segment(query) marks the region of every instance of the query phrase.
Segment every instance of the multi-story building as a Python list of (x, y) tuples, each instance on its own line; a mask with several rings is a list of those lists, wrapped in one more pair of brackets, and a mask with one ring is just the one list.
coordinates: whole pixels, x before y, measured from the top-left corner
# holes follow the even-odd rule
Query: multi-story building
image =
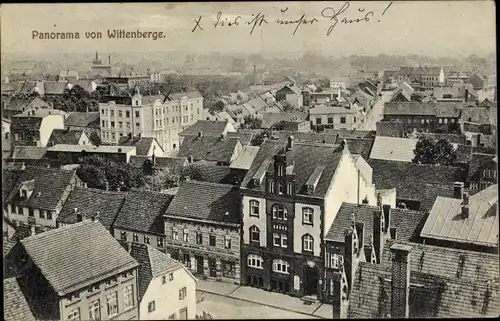
[(353, 109), (346, 108), (340, 107), (331, 107), (323, 105), (322, 105), (309, 109), (309, 118), (311, 122), (311, 126), (314, 128), (323, 127), (323, 128), (342, 129), (355, 129), (359, 125), (360, 121), (361, 114), (357, 111)]
[(133, 242), (129, 248), (129, 254), (141, 264), (138, 275), (139, 287), (139, 320), (164, 320), (168, 319), (193, 320), (196, 316), (196, 284), (197, 280), (189, 270), (184, 265), (149, 245), (145, 244), (141, 244)]
[(371, 181), (371, 172), (368, 167), (358, 167), (345, 142), (341, 145), (311, 144), (296, 143), (291, 136), (287, 142), (265, 141), (261, 147), (241, 185), (243, 217), (242, 262), (242, 283), (248, 285), (311, 299), (322, 299), (324, 292), (324, 253), (323, 240), (342, 203), (350, 200), (354, 203), (376, 203), (375, 188)]
[(162, 251), (165, 251), (165, 236), (163, 220), (163, 215), (172, 200), (172, 195), (150, 191), (129, 191), (126, 196), (112, 225), (113, 234), (117, 240), (128, 243), (132, 242), (148, 244)]
[(6, 196), (4, 199), (4, 215), (13, 222), (50, 227), (56, 227), (56, 221), (61, 210), (71, 191), (76, 187), (82, 185), (80, 179), (76, 176), (76, 172), (72, 171), (33, 167), (29, 167), (23, 171), (9, 171), (4, 174), (4, 180), (2, 184), (3, 191)]
[(53, 130), (56, 129), (64, 129), (64, 122), (67, 115), (65, 112), (59, 110), (49, 109), (39, 109), (37, 110), (29, 111), (16, 115), (11, 118), (11, 127), (12, 143), (15, 145), (46, 147)]
[[(138, 264), (101, 224), (90, 220), (81, 222), (25, 238), (11, 249), (4, 259), (6, 277), (16, 277), (23, 296), (30, 305), (30, 310), (36, 320), (138, 320), (138, 289), (137, 270)], [(53, 264), (56, 257), (58, 264)]]
[(68, 164), (75, 164), (79, 163), (81, 158), (83, 157), (95, 155), (112, 160), (116, 162), (122, 162), (129, 163), (130, 157), (136, 155), (137, 146), (117, 146), (99, 145), (101, 146), (85, 145), (60, 144), (49, 147), (45, 155), (49, 160), (58, 161), (63, 165)]
[(167, 252), (174, 258), (184, 263), (195, 275), (199, 275), (209, 279), (213, 279), (240, 284), (240, 235), (241, 217), (239, 197), (237, 187), (231, 185), (192, 181), (186, 181), (180, 187), (164, 216)]
[(472, 190), (482, 190), (494, 184), (498, 184), (498, 164), (496, 155), (483, 154), (477, 153), (473, 153), (471, 159), (469, 163), (468, 178), (467, 176), (468, 187)]
[(186, 128), (200, 120), (204, 119), (203, 106), (203, 97), (197, 92), (178, 93), (172, 94), (167, 97), (162, 95), (152, 96), (143, 96), (137, 91), (131, 100), (131, 104), (119, 104), (112, 101), (100, 104), (99, 108), (101, 123), (101, 139), (103, 143), (107, 143), (116, 144), (120, 138), (132, 134), (132, 136), (153, 137), (157, 140), (165, 152), (168, 152), (179, 147), (179, 133)]

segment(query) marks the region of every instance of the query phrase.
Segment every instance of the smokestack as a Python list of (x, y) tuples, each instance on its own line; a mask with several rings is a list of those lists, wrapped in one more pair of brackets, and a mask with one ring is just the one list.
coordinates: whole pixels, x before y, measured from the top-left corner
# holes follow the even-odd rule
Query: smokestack
[(376, 257), (376, 263), (379, 264), (381, 259), (382, 241), (383, 243), (382, 236), (383, 225), (382, 218), (383, 213), (379, 210), (375, 210), (373, 213), (373, 235), (372, 233), (373, 241), (373, 246)]
[(481, 135), (479, 132), (476, 136), (476, 146), (479, 147), (481, 146)]
[(291, 150), (293, 148), (294, 140), (294, 136), (290, 136), (288, 137), (287, 150)]
[(462, 182), (455, 182), (454, 185), (454, 198), (458, 199), (462, 199), (463, 195), (464, 183)]
[(409, 318), (410, 270), (410, 252), (413, 248), (411, 246), (400, 244), (395, 244), (391, 246), (392, 268), (391, 297), (391, 318)]

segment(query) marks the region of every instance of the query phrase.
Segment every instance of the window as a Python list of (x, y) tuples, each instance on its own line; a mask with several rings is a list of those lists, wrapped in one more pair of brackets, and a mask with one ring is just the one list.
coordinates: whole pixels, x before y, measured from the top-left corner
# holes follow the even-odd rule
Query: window
[(316, 123), (317, 125), (321, 125), (322, 121), (322, 119), (320, 118), (316, 118)]
[(157, 237), (157, 247), (163, 247), (164, 245), (164, 241), (163, 237)]
[(184, 229), (183, 232), (183, 242), (189, 242), (189, 231), (186, 229)]
[(133, 287), (134, 286), (130, 285), (124, 288), (124, 309), (126, 309), (134, 306)]
[(448, 123), (448, 119), (446, 117), (444, 120), (444, 124), (447, 124)]
[(130, 111), (126, 111), (126, 117), (129, 118), (130, 118)]
[(173, 273), (169, 273), (169, 281), (173, 281), (174, 280), (174, 276)]
[(111, 117), (114, 117), (114, 110), (111, 110), (110, 113)]
[(224, 248), (226, 249), (230, 249), (231, 247), (231, 237), (229, 235), (225, 235), (227, 236), (224, 236)]
[(289, 274), (289, 266), (288, 262), (285, 261), (280, 259), (274, 259), (272, 265), (273, 272), (283, 273), (285, 274)]
[(340, 119), (340, 123), (343, 124), (347, 123), (346, 122), (346, 117), (341, 117)]
[(135, 117), (137, 118), (141, 117), (139, 115), (139, 111), (135, 111)]
[(127, 237), (127, 232), (121, 232), (121, 240), (127, 241), (128, 235)]
[(103, 119), (102, 123), (102, 127), (105, 127), (105, 121)]
[(332, 254), (331, 259), (331, 267), (334, 268), (339, 268), (339, 256), (336, 254)]
[(136, 122), (136, 127), (139, 128), (140, 127), (140, 123), (138, 122)]
[(39, 213), (40, 218), (45, 218), (44, 211), (45, 210), (40, 210)]
[(184, 287), (180, 289), (179, 292), (179, 300), (184, 300), (187, 294), (187, 290), (186, 287)]
[(313, 247), (314, 241), (312, 236), (308, 234), (307, 234), (303, 236), (303, 251), (307, 251), (311, 252), (313, 251)]
[(200, 114), (200, 109), (198, 107), (197, 112), (197, 114)]
[(68, 314), (68, 320), (80, 320), (80, 309), (78, 308), (73, 310)]
[(438, 121), (440, 125), (441, 124), (442, 124), (443, 121), (440, 117)]
[(209, 238), (209, 245), (212, 246), (216, 246), (216, 236), (214, 235), (210, 235)]
[(279, 165), (278, 168), (278, 176), (283, 176), (284, 174), (284, 167), (283, 165)]
[(270, 180), (269, 183), (269, 193), (274, 193), (274, 181)]
[(27, 198), (27, 191), (26, 190), (22, 190), (21, 192), (22, 196), (22, 198)]
[(50, 219), (51, 221), (52, 217), (52, 212), (48, 211), (47, 212), (47, 219)]
[(150, 237), (145, 235), (144, 236), (144, 243), (146, 244), (150, 244)]
[(151, 313), (155, 311), (155, 301), (151, 301), (153, 302), (149, 302), (148, 305), (148, 313)]
[(281, 205), (273, 205), (272, 207), (272, 211), (273, 219), (281, 219), (286, 220), (287, 218), (287, 208)]
[(109, 294), (107, 297), (107, 307), (108, 315), (114, 315), (118, 313), (118, 307), (117, 292), (116, 292)]
[(133, 233), (133, 241), (135, 242), (139, 242), (139, 237), (137, 233)]
[(253, 216), (259, 216), (259, 202), (255, 200), (251, 200), (250, 203), (250, 215)]
[(257, 226), (253, 226), (249, 228), (250, 232), (250, 240), (251, 242), (255, 242), (259, 243), (260, 241), (260, 231), (258, 227)]
[(113, 121), (111, 121), (111, 128), (115, 128), (115, 122)]
[(118, 111), (118, 117), (122, 117), (123, 115), (122, 111), (120, 111), (122, 110)]
[(104, 115), (106, 114), (106, 110), (102, 109), (101, 111), (103, 116)]
[(115, 137), (115, 133), (112, 133), (112, 139), (115, 140), (116, 136)]
[(303, 216), (303, 224), (313, 224), (313, 209), (311, 208), (305, 207), (307, 208), (303, 208), (302, 212)]
[(353, 122), (356, 123), (357, 121), (357, 119), (355, 115), (353, 118)]
[(118, 122), (119, 127), (118, 125), (118, 127), (121, 128), (123, 128), (123, 122), (119, 121), (121, 122)]
[(178, 240), (178, 232), (173, 230), (172, 231), (172, 239), (176, 241)]
[(263, 268), (263, 260), (261, 256), (253, 254), (249, 254), (247, 258), (247, 265), (250, 267), (259, 268)]
[(282, 183), (278, 183), (278, 194), (281, 195), (283, 194), (284, 190), (283, 185)]
[(328, 124), (333, 124), (333, 117), (329, 117), (328, 120)]
[(425, 120), (423, 119), (421, 119), (421, 124), (424, 124), (425, 122)]
[(293, 195), (293, 185), (292, 183), (288, 183), (287, 186), (287, 195)]
[(100, 300), (99, 299), (92, 301), (89, 305), (89, 319), (92, 320), (100, 320)]
[(34, 210), (30, 208), (28, 209), (28, 213), (30, 217), (34, 217)]
[(203, 236), (201, 232), (196, 232), (196, 244), (202, 244), (203, 242)]
[(166, 284), (166, 276), (162, 276), (161, 281), (162, 279), (161, 283), (162, 281), (162, 284)]
[(273, 233), (273, 245), (276, 247), (281, 247), (286, 248), (287, 246), (287, 234)]

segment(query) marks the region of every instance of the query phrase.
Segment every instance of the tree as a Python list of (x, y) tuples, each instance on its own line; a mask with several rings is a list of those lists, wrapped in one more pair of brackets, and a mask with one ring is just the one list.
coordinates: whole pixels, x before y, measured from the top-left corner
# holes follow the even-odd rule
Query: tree
[(457, 156), (456, 152), (450, 142), (446, 139), (442, 139), (434, 143), (434, 141), (428, 138), (421, 138), (417, 143), (414, 151), (415, 157), (411, 162), (421, 164), (431, 164), (450, 165), (454, 165), (456, 162)]
[(152, 175), (148, 175), (144, 177), (144, 186), (141, 188), (145, 190), (157, 191), (159, 192), (165, 189), (168, 189), (173, 187), (178, 186), (180, 178), (178, 170), (168, 168), (164, 168), (166, 169), (155, 170)]
[(181, 166), (180, 175), (180, 181), (184, 181), (188, 179), (192, 180), (201, 181), (207, 181), (208, 177), (208, 172), (207, 168), (202, 165), (196, 164), (189, 164), (188, 166), (182, 167)]
[(262, 120), (256, 117), (249, 115), (248, 115), (244, 117), (244, 122), (243, 127), (246, 129), (260, 129), (262, 124)]
[(264, 142), (265, 138), (271, 137), (270, 136), (270, 132), (266, 130), (254, 135), (252, 138), (251, 143), (252, 146), (259, 146)]
[(213, 104), (209, 110), (211, 112), (222, 112), (224, 109), (224, 104), (223, 102), (219, 100)]

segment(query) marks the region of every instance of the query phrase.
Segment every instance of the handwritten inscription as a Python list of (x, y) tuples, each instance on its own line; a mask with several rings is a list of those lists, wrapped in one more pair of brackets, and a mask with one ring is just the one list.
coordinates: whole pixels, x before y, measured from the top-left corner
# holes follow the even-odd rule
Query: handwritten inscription
[[(325, 7), (317, 17), (304, 14), (299, 15), (295, 17), (281, 17), (270, 20), (265, 13), (260, 12), (252, 14), (250, 18), (245, 19), (241, 16), (237, 16), (233, 18), (224, 17), (223, 12), (219, 11), (214, 22), (209, 22), (214, 28), (229, 27), (246, 26), (250, 28), (249, 34), (252, 35), (257, 28), (263, 28), (267, 25), (273, 24), (280, 26), (294, 26), (292, 33), (294, 36), (301, 26), (319, 24), (323, 21), (327, 21), (326, 35), (330, 35), (339, 25), (348, 25), (365, 23), (369, 23), (375, 20), (377, 13), (373, 11), (366, 10), (366, 8), (360, 7), (356, 9), (352, 9), (351, 3), (347, 1), (337, 8), (329, 7)], [(195, 23), (192, 32), (203, 31), (202, 22), (204, 17), (200, 16), (193, 20)], [(377, 21), (380, 22), (380, 18), (385, 15), (392, 3), (391, 1), (379, 15)], [(280, 9), (280, 15), (286, 15), (288, 11), (288, 7)]]

